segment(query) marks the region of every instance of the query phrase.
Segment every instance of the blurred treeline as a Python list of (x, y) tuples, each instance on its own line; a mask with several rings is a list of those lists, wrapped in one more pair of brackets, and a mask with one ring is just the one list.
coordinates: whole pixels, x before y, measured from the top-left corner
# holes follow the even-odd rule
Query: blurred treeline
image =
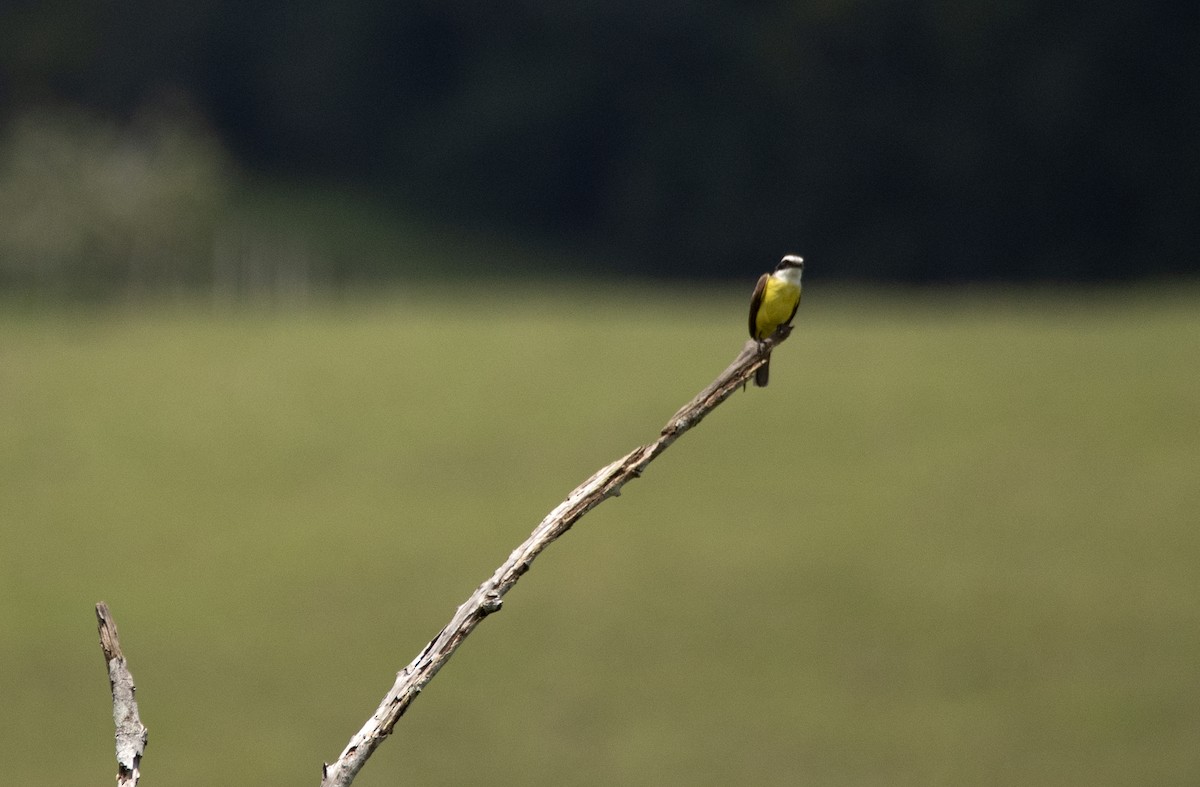
[[(1063, 0), (856, 2), (478, 2), (402, 0), (165, 3), (160, 0), (10, 2), (0, 12), (0, 240), (4, 277), (68, 275), (88, 266), (136, 281), (172, 267), (180, 280), (245, 276), (245, 260), (267, 246), (289, 258), (291, 275), (309, 276), (306, 253), (325, 274), (404, 273), (413, 263), (400, 254), (319, 253), (299, 248), (290, 228), (260, 233), (261, 204), (310, 183), (342, 196), (309, 205), (309, 231), (359, 197), (383, 216), (572, 250), (565, 258), (616, 272), (747, 276), (790, 250), (821, 261), (821, 275), (892, 280), (1078, 280), (1194, 272), (1200, 200), (1200, 30), (1196, 3), (1070, 2)], [(332, 223), (335, 238), (386, 231), (380, 221)]]

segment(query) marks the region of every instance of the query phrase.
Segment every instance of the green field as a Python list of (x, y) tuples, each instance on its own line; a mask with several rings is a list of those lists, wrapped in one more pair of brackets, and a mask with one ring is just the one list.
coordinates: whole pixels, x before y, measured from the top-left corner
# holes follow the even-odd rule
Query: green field
[[(1200, 287), (1186, 286), (1085, 291), (870, 292), (809, 288), (794, 337), (776, 353), (770, 388), (739, 393), (548, 551), (413, 706), (355, 785), (966, 785), (1198, 784), (1200, 771)], [(741, 345), (747, 292), (678, 291), (665, 302), (642, 290), (576, 286), (569, 311), (542, 293), (512, 288), (493, 296), (422, 288), (280, 308), (216, 307), (199, 301), (78, 308), (0, 306), (0, 696), (0, 740), (11, 770), (44, 785), (108, 784), (114, 770), (111, 710), (92, 606), (106, 599), (119, 623), (150, 735), (143, 785), (311, 785), (373, 710), (395, 676), (544, 515), (592, 471), (655, 436), (668, 417), (728, 363)]]

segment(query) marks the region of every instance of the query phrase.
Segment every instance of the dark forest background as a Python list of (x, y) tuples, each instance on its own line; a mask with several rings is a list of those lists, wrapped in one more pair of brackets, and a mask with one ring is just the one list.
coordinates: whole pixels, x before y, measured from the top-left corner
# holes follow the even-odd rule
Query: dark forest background
[(0, 17), (0, 118), (10, 129), (29, 113), (66, 107), (108, 119), (120, 139), (136, 138), (148, 112), (204, 125), (240, 177), (275, 183), (323, 183), (435, 224), (569, 248), (603, 270), (659, 275), (743, 276), (784, 252), (800, 251), (830, 277), (915, 281), (1108, 279), (1195, 272), (1200, 210), (1200, 37), (1197, 4), (1116, 2), (765, 2), (388, 2), (163, 0), (4, 2)]

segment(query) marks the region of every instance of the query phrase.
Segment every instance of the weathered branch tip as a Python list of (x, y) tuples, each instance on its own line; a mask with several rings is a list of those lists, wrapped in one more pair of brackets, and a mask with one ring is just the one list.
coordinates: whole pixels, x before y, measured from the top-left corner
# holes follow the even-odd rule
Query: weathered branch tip
[(108, 670), (113, 704), (113, 716), (115, 727), (116, 756), (118, 764), (116, 780), (119, 787), (136, 787), (140, 776), (140, 762), (148, 741), (148, 729), (141, 723), (135, 696), (135, 685), (120, 644), (116, 624), (106, 603), (100, 602), (95, 606), (100, 642)]

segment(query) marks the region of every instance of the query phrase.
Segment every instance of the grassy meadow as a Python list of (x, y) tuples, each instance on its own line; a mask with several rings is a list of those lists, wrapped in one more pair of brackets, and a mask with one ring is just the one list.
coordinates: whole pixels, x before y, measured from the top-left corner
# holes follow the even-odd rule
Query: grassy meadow
[[(739, 393), (548, 551), (421, 696), (355, 783), (364, 787), (403, 784), (594, 785), (1068, 785), (1197, 784), (1200, 768), (1200, 286), (1096, 290), (866, 291), (809, 286), (794, 337), (776, 352), (770, 388)], [(596, 469), (654, 436), (672, 413), (725, 367), (741, 346), (747, 291), (679, 290), (664, 298), (644, 289), (575, 285), (568, 301), (525, 287), (450, 292), (426, 286), (265, 309), (182, 300), (77, 308), (0, 303), (0, 696), (0, 743), (11, 764), (47, 786), (107, 782), (115, 768), (110, 699), (92, 611), (99, 599), (112, 605), (150, 734), (143, 785), (314, 785), (407, 663), (549, 510)]]

